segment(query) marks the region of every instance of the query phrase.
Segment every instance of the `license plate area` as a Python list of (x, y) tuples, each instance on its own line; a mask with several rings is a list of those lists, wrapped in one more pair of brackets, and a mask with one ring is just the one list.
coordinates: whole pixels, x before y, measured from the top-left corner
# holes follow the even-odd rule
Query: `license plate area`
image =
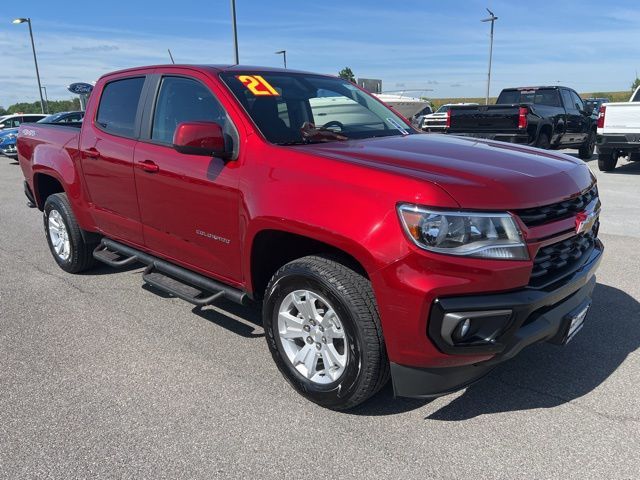
[(585, 319), (592, 303), (590, 302), (583, 304), (579, 307), (568, 314), (565, 318), (565, 333), (562, 343), (564, 346), (571, 341), (579, 331), (583, 328)]

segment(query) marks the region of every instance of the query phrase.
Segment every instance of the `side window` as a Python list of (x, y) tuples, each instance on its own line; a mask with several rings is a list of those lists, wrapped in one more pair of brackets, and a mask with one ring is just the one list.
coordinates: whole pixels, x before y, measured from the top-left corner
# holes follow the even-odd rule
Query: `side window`
[(121, 136), (130, 137), (135, 137), (135, 123), (139, 100), (145, 79), (144, 77), (137, 77), (113, 81), (106, 84), (103, 90), (99, 105), (96, 119), (96, 123), (108, 133)]
[(151, 139), (168, 144), (173, 143), (173, 136), (176, 128), (180, 123), (190, 121), (209, 121), (219, 123), (226, 132), (230, 123), (223, 108), (210, 91), (198, 81), (187, 78), (166, 76), (162, 80), (155, 107)]
[(575, 111), (576, 107), (572, 98), (570, 91), (566, 90), (562, 90), (562, 97), (564, 105), (566, 110), (571, 111)]
[(584, 105), (581, 99), (575, 92), (571, 91), (571, 95), (574, 103), (577, 110), (582, 111), (584, 110)]
[(22, 122), (22, 117), (16, 117), (11, 120), (11, 127), (18, 127)]

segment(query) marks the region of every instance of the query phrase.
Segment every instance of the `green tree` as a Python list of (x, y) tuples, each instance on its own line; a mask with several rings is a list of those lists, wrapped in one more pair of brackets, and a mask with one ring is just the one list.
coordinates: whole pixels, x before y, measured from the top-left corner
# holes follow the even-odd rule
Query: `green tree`
[[(74, 111), (80, 109), (80, 103), (78, 98), (74, 98), (67, 100), (50, 100), (48, 103), (48, 109), (49, 113), (56, 113), (66, 111)], [(41, 113), (40, 101), (37, 101), (32, 103), (21, 102), (11, 105), (6, 109), (6, 113), (12, 114), (17, 113)]]
[(631, 90), (634, 91), (640, 86), (640, 78), (636, 77), (636, 78), (631, 85)]
[(6, 109), (4, 107), (0, 106), (0, 116), (2, 115), (6, 115), (7, 113)]
[(353, 83), (357, 82), (356, 81), (355, 76), (353, 72), (350, 67), (345, 67), (345, 68), (341, 70), (338, 74), (339, 77), (343, 79), (347, 80)]

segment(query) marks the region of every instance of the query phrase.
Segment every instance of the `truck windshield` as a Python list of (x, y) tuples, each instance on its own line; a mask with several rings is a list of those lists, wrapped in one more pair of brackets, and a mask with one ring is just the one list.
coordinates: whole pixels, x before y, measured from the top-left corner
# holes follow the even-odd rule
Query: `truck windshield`
[(281, 72), (225, 72), (221, 77), (267, 140), (275, 144), (286, 145), (340, 141), (386, 136), (415, 134), (404, 120), (371, 96), (365, 93), (350, 83), (341, 79), (309, 74)]

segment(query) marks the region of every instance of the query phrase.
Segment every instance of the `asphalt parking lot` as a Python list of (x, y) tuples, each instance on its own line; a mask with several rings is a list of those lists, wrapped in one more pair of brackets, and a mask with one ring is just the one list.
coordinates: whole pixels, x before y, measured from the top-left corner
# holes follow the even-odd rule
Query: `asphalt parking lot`
[(255, 312), (229, 304), (199, 310), (184, 302), (143, 288), (139, 267), (118, 271), (105, 267), (74, 277), (59, 269), (48, 252), (39, 211), (26, 208), (19, 166), (0, 156), (0, 467), (0, 478), (443, 478), (637, 479), (640, 471), (640, 280), (640, 163), (624, 164), (608, 175), (598, 172), (603, 209), (601, 236), (606, 246), (593, 306), (584, 328), (569, 346), (536, 345), (465, 391), (429, 401), (393, 399), (389, 386), (370, 402), (347, 414), (324, 410), (304, 400), (291, 389), (272, 363)]

